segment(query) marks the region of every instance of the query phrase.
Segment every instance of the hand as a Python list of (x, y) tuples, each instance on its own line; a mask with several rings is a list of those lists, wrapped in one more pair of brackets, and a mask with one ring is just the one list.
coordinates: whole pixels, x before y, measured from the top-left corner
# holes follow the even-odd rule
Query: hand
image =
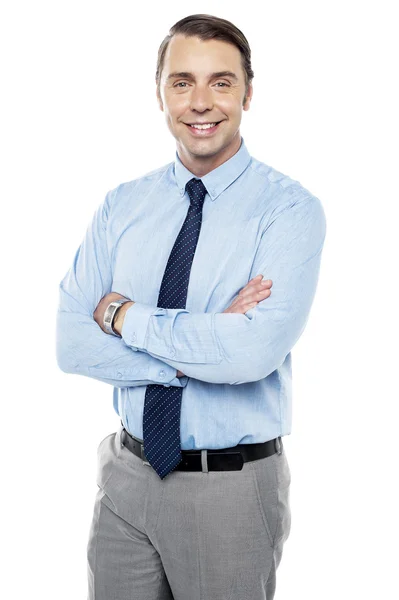
[[(103, 319), (105, 311), (108, 305), (112, 302), (121, 298), (126, 298), (126, 297), (116, 292), (110, 292), (103, 297), (98, 304), (94, 312), (93, 317), (102, 330), (106, 333), (108, 333), (104, 328), (103, 323)], [(125, 303), (118, 312), (120, 312), (126, 305), (130, 306), (130, 303)]]
[(257, 305), (261, 301), (269, 297), (271, 293), (272, 280), (262, 280), (263, 275), (260, 274), (248, 282), (248, 283), (239, 293), (234, 299), (231, 305), (223, 312), (226, 313), (237, 313), (244, 314), (249, 310)]
[[(273, 283), (271, 279), (262, 281), (263, 275), (260, 274), (248, 282), (248, 283), (239, 293), (228, 308), (223, 313), (238, 313), (243, 314), (255, 306), (261, 301), (269, 297), (271, 293), (270, 289)], [(181, 377), (185, 375), (179, 370), (176, 376)]]

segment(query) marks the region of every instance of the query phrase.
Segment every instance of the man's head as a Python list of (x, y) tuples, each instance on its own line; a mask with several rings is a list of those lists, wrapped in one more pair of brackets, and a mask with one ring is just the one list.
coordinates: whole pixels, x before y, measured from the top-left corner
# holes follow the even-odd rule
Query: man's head
[[(244, 34), (229, 21), (205, 14), (190, 15), (179, 21), (172, 27), (159, 48), (156, 75), (157, 97), (160, 108), (164, 112), (168, 127), (176, 141), (178, 154), (184, 165), (200, 178), (227, 160), (236, 153), (240, 146), (241, 136), (239, 129), (243, 110), (248, 110), (253, 93), (252, 82), (254, 75), (251, 66), (251, 51)], [(195, 129), (189, 125), (220, 122), (217, 126), (208, 131)]]

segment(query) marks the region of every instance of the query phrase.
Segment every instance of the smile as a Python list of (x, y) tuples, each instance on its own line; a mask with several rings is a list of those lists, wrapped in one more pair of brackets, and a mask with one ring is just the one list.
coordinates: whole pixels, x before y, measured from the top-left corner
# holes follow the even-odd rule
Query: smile
[(202, 137), (206, 137), (211, 135), (215, 132), (217, 131), (219, 126), (222, 121), (214, 124), (195, 125), (195, 126), (188, 124), (186, 124), (186, 125), (192, 134), (192, 135)]

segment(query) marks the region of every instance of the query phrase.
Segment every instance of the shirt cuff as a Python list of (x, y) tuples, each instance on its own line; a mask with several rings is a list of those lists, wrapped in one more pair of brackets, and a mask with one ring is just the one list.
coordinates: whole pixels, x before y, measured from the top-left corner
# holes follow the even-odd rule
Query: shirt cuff
[(137, 302), (136, 302), (128, 308), (125, 314), (121, 331), (121, 335), (126, 345), (132, 348), (132, 350), (136, 351), (145, 349), (144, 344), (150, 317), (154, 314), (161, 314), (166, 312), (166, 309), (156, 307)]
[(189, 377), (187, 376), (182, 376), (184, 377), (177, 378), (177, 377), (170, 382), (170, 385), (173, 385), (177, 387), (186, 387), (187, 383), (188, 383)]
[(153, 362), (158, 364), (151, 365), (147, 377), (149, 380), (161, 385), (165, 385), (167, 388), (171, 385), (178, 387), (185, 387), (185, 385), (180, 384), (180, 379), (184, 378), (176, 378), (177, 372), (176, 368), (170, 366), (156, 359), (155, 358)]
[[(159, 308), (141, 303), (136, 302), (128, 308), (125, 314), (121, 332), (121, 336), (127, 346), (129, 346), (133, 351), (145, 350), (144, 343), (148, 327), (149, 319), (152, 315), (163, 314), (167, 310), (163, 308)], [(168, 387), (172, 385), (176, 387), (186, 387), (189, 377), (185, 376), (177, 378), (177, 369), (159, 360), (158, 364), (150, 367), (148, 375), (148, 379)]]

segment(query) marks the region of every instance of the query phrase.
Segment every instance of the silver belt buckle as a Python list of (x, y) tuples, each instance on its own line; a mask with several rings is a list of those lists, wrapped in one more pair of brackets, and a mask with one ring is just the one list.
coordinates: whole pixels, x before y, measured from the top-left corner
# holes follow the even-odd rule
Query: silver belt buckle
[(144, 453), (144, 445), (142, 444), (140, 444), (141, 448), (141, 456), (143, 463), (143, 465), (146, 465), (151, 466), (149, 462), (146, 459), (146, 457)]
[(283, 448), (281, 438), (280, 436), (275, 439), (275, 444), (276, 450), (278, 455), (281, 455), (283, 450)]

